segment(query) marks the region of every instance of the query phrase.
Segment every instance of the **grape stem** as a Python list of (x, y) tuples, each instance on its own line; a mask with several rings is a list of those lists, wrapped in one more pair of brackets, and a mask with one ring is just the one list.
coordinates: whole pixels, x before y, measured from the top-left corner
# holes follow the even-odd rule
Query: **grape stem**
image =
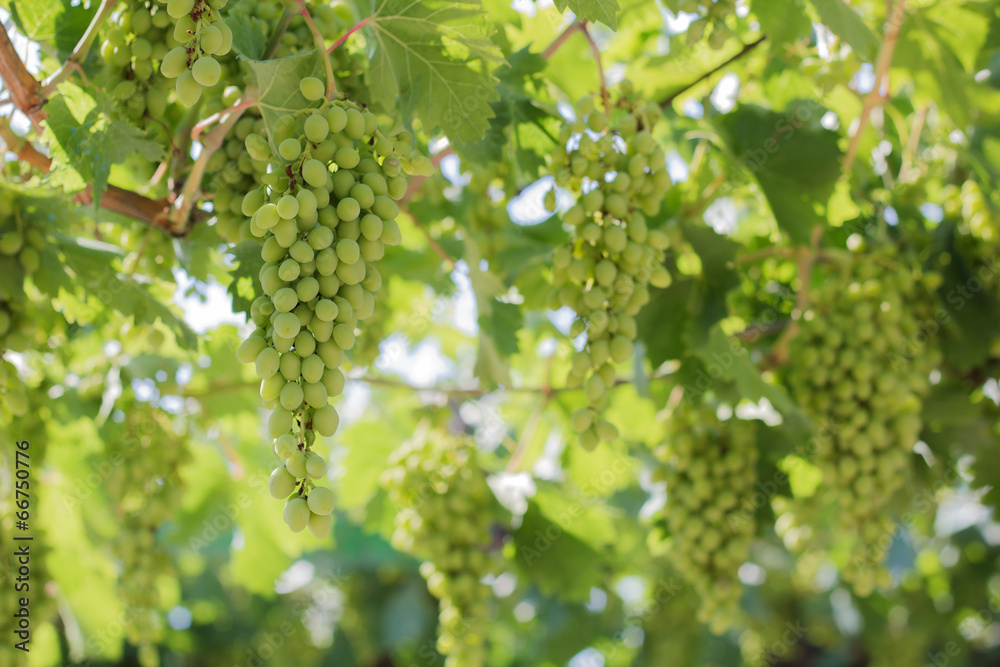
[(307, 8), (304, 0), (299, 0), (299, 11), (311, 33), (317, 53), (321, 54), (326, 78), (326, 95), (327, 99), (331, 99), (336, 95), (337, 89), (332, 67), (332, 64), (329, 52), (325, 48), (324, 39)]
[(40, 93), (43, 100), (48, 98), (59, 84), (67, 78), (74, 70), (83, 74), (81, 66), (98, 34), (101, 27), (113, 11), (117, 3), (113, 0), (103, 0), (86, 31), (62, 67), (43, 83)]
[(584, 27), (584, 21), (580, 20), (572, 23), (542, 52), (542, 57), (547, 60), (551, 58), (554, 54), (565, 42), (573, 33)]
[(755, 49), (767, 39), (767, 35), (762, 35), (758, 39), (743, 46), (740, 51), (719, 65), (704, 73), (690, 83), (683, 86), (679, 89), (672, 93), (659, 104), (661, 108), (668, 108), (678, 97), (727, 67), (734, 62), (740, 59)]
[(600, 84), (600, 90), (605, 111), (605, 116), (610, 116), (611, 109), (600, 50), (587, 28), (585, 20), (580, 20), (580, 30), (590, 45), (595, 61), (597, 67)]
[(372, 17), (366, 17), (351, 28), (332, 45), (327, 51), (328, 54), (331, 53), (345, 42), (353, 34), (371, 22)]
[(798, 270), (800, 285), (795, 306), (795, 315), (775, 343), (770, 355), (770, 360), (773, 365), (783, 365), (787, 360), (789, 343), (797, 336), (800, 327), (799, 323), (809, 304), (809, 292), (812, 268), (819, 253), (818, 247), (823, 233), (823, 225), (817, 225), (812, 231), (810, 242), (810, 248), (799, 256), (798, 263)]
[[(179, 202), (170, 218), (169, 231), (176, 236), (185, 235), (193, 223), (191, 216), (192, 210), (200, 195), (201, 185), (209, 159), (221, 146), (225, 137), (248, 107), (237, 104), (226, 115), (206, 136), (202, 144), (202, 151), (192, 168), (178, 198)], [(257, 94), (255, 87), (248, 86), (244, 92), (243, 101), (256, 100)]]
[[(905, 10), (905, 0), (895, 0), (888, 15), (886, 34), (877, 53), (874, 71), (874, 81), (871, 89), (865, 97), (862, 111), (857, 123), (855, 131), (851, 138), (842, 168), (843, 173), (849, 172), (857, 155), (861, 138), (870, 120), (871, 114), (875, 106), (882, 102), (889, 93), (888, 74), (901, 25), (903, 21)], [(882, 91), (884, 83), (885, 95)]]

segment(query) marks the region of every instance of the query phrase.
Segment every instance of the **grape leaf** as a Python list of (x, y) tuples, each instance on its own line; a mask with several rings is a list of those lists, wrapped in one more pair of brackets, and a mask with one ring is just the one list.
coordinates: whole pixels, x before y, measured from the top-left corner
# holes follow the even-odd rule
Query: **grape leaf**
[(70, 54), (86, 31), (97, 10), (99, 3), (92, 2), (86, 7), (81, 3), (68, 0), (16, 0), (11, 3), (10, 13), (19, 31), (46, 50), (50, 41), (55, 45), (55, 56), (61, 60)]
[(718, 119), (717, 125), (735, 159), (756, 177), (780, 228), (796, 243), (807, 243), (812, 227), (826, 222), (826, 207), (840, 175), (840, 152), (837, 134), (822, 127), (820, 121), (826, 110), (814, 101), (798, 101), (782, 112), (745, 104)]
[(374, 103), (385, 109), (400, 108), (403, 113), (416, 114), (428, 131), (437, 126), (454, 142), (460, 143), (476, 141), (482, 138), (494, 113), (489, 104), (499, 98), (495, 87), (497, 80), (490, 71), (493, 65), (503, 61), (499, 48), (489, 40), (490, 26), (479, 0), (413, 2), (409, 0), (382, 0), (377, 6), (373, 5), (365, 27), (366, 34), (373, 48), (367, 77)]
[(113, 165), (123, 162), (133, 154), (139, 154), (153, 162), (163, 157), (164, 148), (130, 124), (111, 117), (109, 103), (105, 98), (96, 99), (83, 89), (70, 82), (63, 82), (58, 88), (58, 93), (46, 104), (45, 139), (50, 149), (52, 160), (51, 183), (71, 192), (77, 191), (91, 184), (95, 208), (99, 206)]
[(232, 298), (234, 312), (249, 312), (255, 296), (263, 293), (258, 274), (264, 263), (260, 253), (260, 244), (255, 241), (245, 241), (230, 248), (228, 253), (232, 254), (237, 265), (231, 271), (232, 280), (226, 290)]
[(579, 18), (603, 23), (613, 30), (617, 30), (617, 17), (620, 7), (617, 0), (555, 0), (554, 4), (560, 11), (571, 10)]
[(268, 135), (272, 140), (272, 150), (276, 150), (273, 140), (271, 129), (275, 121), (281, 116), (304, 109), (317, 106), (316, 102), (307, 100), (302, 94), (299, 88), (299, 82), (306, 77), (314, 77), (325, 81), (321, 60), (313, 50), (307, 54), (292, 56), (279, 59), (246, 61), (256, 80), (258, 91), (258, 105)]
[(231, 12), (224, 21), (233, 33), (232, 50), (245, 59), (257, 61), (263, 59), (267, 43), (267, 37), (264, 33), (261, 24), (254, 20), (244, 12)]
[(752, 5), (752, 11), (759, 21), (763, 32), (768, 35), (772, 49), (779, 49), (787, 44), (809, 36), (811, 28), (811, 22), (799, 0), (753, 0)]
[(878, 39), (865, 22), (863, 18), (842, 0), (811, 0), (813, 6), (816, 10), (822, 23), (851, 46), (860, 57), (867, 59), (873, 57), (879, 43)]

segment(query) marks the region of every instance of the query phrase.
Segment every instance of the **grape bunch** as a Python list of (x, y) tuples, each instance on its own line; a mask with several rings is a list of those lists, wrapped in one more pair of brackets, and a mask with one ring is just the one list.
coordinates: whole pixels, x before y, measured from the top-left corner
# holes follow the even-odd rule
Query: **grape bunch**
[(246, 193), (260, 183), (267, 170), (268, 160), (254, 160), (246, 150), (245, 141), (250, 134), (260, 133), (263, 128), (259, 115), (245, 114), (227, 135), (220, 149), (212, 154), (206, 167), (205, 191), (212, 194), (212, 200), (220, 236), (231, 243), (249, 240), (253, 238), (248, 217), (243, 214), (241, 193)]
[[(550, 159), (556, 185), (575, 194), (578, 201), (564, 213), (563, 220), (572, 227), (568, 244), (556, 250), (553, 257), (554, 290), (550, 297), (550, 308), (570, 307), (577, 315), (570, 332), (575, 337), (586, 334), (586, 346), (574, 355), (568, 382), (575, 386), (582, 384), (589, 406), (573, 414), (572, 425), (585, 449), (593, 449), (599, 441), (617, 438), (617, 428), (599, 417), (609, 388), (616, 384), (614, 365), (631, 359), (637, 330), (635, 317), (650, 297), (648, 286), (666, 287), (672, 279), (663, 264), (668, 237), (662, 230), (649, 230), (645, 217), (658, 213), (664, 190), (670, 186), (663, 150), (652, 138), (651, 129), (660, 116), (659, 107), (634, 100), (629, 84), (624, 83), (622, 96), (609, 116), (595, 107), (593, 97), (584, 97), (577, 105), (578, 119), (564, 128), (560, 136), (560, 147)], [(545, 204), (548, 209), (555, 209), (555, 190), (547, 192)]]
[(923, 330), (923, 316), (930, 320), (932, 305), (927, 289), (934, 286), (935, 275), (924, 275), (890, 245), (857, 254), (835, 268), (832, 275), (812, 293), (810, 310), (803, 314), (800, 331), (791, 344), (787, 382), (796, 400), (831, 437), (817, 438), (813, 456), (836, 500), (839, 533), (855, 546), (844, 574), (861, 596), (889, 583), (889, 573), (881, 565), (887, 551), (877, 546), (881, 538), (892, 533), (893, 523), (886, 515), (886, 505), (902, 483), (913, 448), (921, 430), (922, 400), (929, 388), (928, 376), (938, 362), (939, 353)]
[(170, 555), (156, 539), (158, 528), (173, 515), (181, 501), (184, 487), (180, 469), (192, 459), (184, 438), (177, 435), (162, 412), (127, 397), (121, 408), (127, 417), (119, 424), (109, 419), (102, 428), (102, 440), (107, 444), (103, 459), (117, 462), (104, 484), (124, 528), (118, 532), (115, 550), (120, 562), (119, 593), (126, 610), (126, 638), (139, 648), (143, 667), (157, 667), (158, 658), (155, 646), (164, 637), (164, 627), (160, 609), (159, 579), (174, 576)]
[(161, 72), (167, 79), (176, 79), (176, 91), (181, 102), (188, 106), (195, 104), (201, 96), (203, 87), (212, 87), (220, 81), (221, 65), (215, 57), (225, 55), (231, 50), (233, 34), (221, 17), (220, 11), (229, 0), (168, 0), (166, 9), (170, 17), (176, 19), (173, 36), (180, 45), (170, 50), (164, 57), (161, 64)]
[(425, 559), (420, 568), (429, 590), (440, 601), (438, 648), (446, 657), (446, 667), (476, 667), (484, 664), (486, 650), (484, 641), (489, 622), (491, 589), (480, 580), (493, 571), (487, 550), (491, 543), (492, 519), (495, 515), (495, 500), (477, 461), (477, 451), (474, 441), (467, 437), (456, 437), (434, 431), (429, 435), (406, 444), (391, 455), (388, 469), (382, 474), (381, 483), (389, 492), (391, 500), (402, 508), (395, 518), (396, 529), (392, 537), (393, 547)]
[(126, 115), (134, 120), (146, 114), (154, 118), (160, 118), (166, 113), (168, 88), (164, 79), (154, 75), (170, 48), (178, 45), (172, 33), (173, 21), (165, 9), (150, 0), (129, 3), (105, 34), (100, 53), (105, 64), (109, 90)]
[(685, 35), (688, 46), (692, 46), (701, 41), (707, 33), (710, 48), (717, 50), (723, 47), (728, 39), (735, 35), (726, 23), (727, 16), (735, 15), (736, 9), (736, 0), (683, 0), (680, 4), (680, 11), (688, 13), (702, 15), (690, 23)]
[[(23, 216), (20, 207), (22, 202), (10, 191), (0, 189), (0, 274), (17, 277), (11, 284), (17, 286), (17, 290), (9, 291), (7, 283), (0, 285), (0, 354), (7, 351), (24, 352), (34, 349), (40, 331), (32, 314), (26, 312), (29, 302), (23, 288), (24, 278), (29, 277), (40, 269), (41, 253), (46, 244), (46, 237), (40, 228), (26, 224), (25, 219), (31, 215)], [(0, 355), (0, 416), (5, 411), (14, 416), (23, 416), (28, 408), (28, 401), (25, 387), (16, 367)]]
[(670, 555), (673, 566), (692, 585), (700, 602), (698, 619), (718, 635), (735, 623), (742, 589), (738, 577), (738, 569), (747, 559), (757, 523), (748, 501), (756, 480), (756, 463), (758, 456), (752, 424), (734, 418), (721, 421), (714, 406), (707, 402), (697, 404), (684, 399), (671, 414), (664, 443), (653, 452), (663, 466), (654, 473), (667, 485), (667, 503), (663, 513), (672, 539)]
[(269, 163), (260, 186), (245, 193), (241, 211), (250, 218), (250, 234), (262, 240), (260, 280), (264, 293), (253, 302), (250, 315), (257, 328), (242, 344), (237, 354), (242, 362), (255, 364), (265, 405), (273, 410), (267, 423), (276, 454), (285, 461), (271, 476), (271, 495), (286, 499), (285, 518), (293, 532), (308, 527), (320, 538), (330, 532), (333, 497), (329, 490), (314, 485), (326, 472), (325, 459), (311, 450), (316, 435), (333, 436), (339, 426), (339, 415), (328, 399), (341, 394), (346, 378), (340, 369), (346, 352), (354, 347), (358, 323), (373, 315), (382, 277), (373, 264), (383, 257), (385, 246), (401, 242), (396, 200), (403, 198), (408, 184), (399, 159), (412, 149), (412, 143), (379, 135), (376, 115), (350, 102), (324, 100), (325, 86), (317, 78), (307, 77), (299, 85), (303, 95), (320, 106), (278, 118), (270, 129), (274, 147), (259, 133), (248, 134), (244, 142), (251, 159)]

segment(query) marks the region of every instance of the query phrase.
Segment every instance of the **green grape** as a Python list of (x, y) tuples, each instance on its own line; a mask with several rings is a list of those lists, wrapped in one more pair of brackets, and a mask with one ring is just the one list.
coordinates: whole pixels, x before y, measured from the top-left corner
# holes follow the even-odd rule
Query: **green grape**
[(309, 159), (303, 164), (302, 171), (303, 177), (310, 186), (317, 188), (324, 186), (326, 184), (329, 172), (326, 166), (321, 162), (315, 159)]
[(670, 413), (664, 442), (653, 454), (664, 465), (653, 472), (657, 478), (667, 483), (667, 502), (663, 515), (672, 538), (668, 555), (673, 567), (692, 585), (699, 601), (698, 620), (708, 625), (712, 633), (721, 634), (737, 620), (742, 589), (738, 575), (739, 568), (747, 560), (756, 525), (752, 506), (741, 506), (740, 501), (751, 496), (756, 479), (753, 473), (758, 456), (752, 424), (734, 418), (720, 421), (715, 406), (707, 402), (695, 403), (686, 398)]
[(325, 539), (330, 535), (332, 528), (332, 518), (328, 515), (311, 514), (308, 521), (308, 526), (313, 535), (318, 539)]
[(287, 501), (284, 511), (284, 519), (286, 523), (293, 532), (300, 532), (305, 529), (309, 521), (310, 513), (307, 503), (301, 498), (294, 498)]
[(305, 77), (300, 81), (299, 86), (301, 93), (307, 100), (314, 101), (322, 99), (325, 95), (325, 86), (323, 82), (314, 77)]
[(793, 396), (818, 425), (835, 424), (816, 449), (814, 459), (838, 505), (838, 531), (852, 546), (852, 553), (843, 575), (863, 597), (889, 577), (882, 564), (887, 550), (872, 547), (872, 541), (893, 530), (887, 506), (901, 486), (914, 446), (920, 437), (922, 402), (929, 389), (927, 378), (941, 356), (935, 348), (923, 344), (917, 356), (899, 363), (908, 341), (922, 339), (921, 323), (933, 319), (932, 279), (920, 272), (919, 263), (909, 256), (899, 257), (894, 247), (858, 248), (851, 259), (833, 268), (828, 279), (810, 293), (811, 312), (801, 320), (799, 332), (790, 344), (787, 380)]
[[(222, 30), (215, 25), (209, 25), (203, 30), (201, 38), (201, 47), (207, 55), (217, 54), (223, 55), (221, 53), (224, 40)], [(203, 84), (206, 85), (215, 85), (213, 84)]]
[(167, 12), (169, 16), (175, 19), (179, 19), (183, 16), (190, 14), (193, 9), (195, 4), (195, 0), (168, 0), (167, 5)]
[(204, 56), (193, 63), (191, 71), (193, 78), (201, 85), (207, 87), (214, 86), (219, 80), (221, 73), (221, 67), (218, 61), (210, 56)]
[[(634, 326), (616, 327), (620, 317), (634, 317), (649, 299), (648, 284), (667, 285), (671, 279), (664, 265), (667, 235), (648, 231), (645, 215), (657, 213), (662, 197), (660, 193), (647, 203), (637, 178), (652, 181), (665, 166), (662, 148), (656, 145), (649, 130), (636, 131), (640, 124), (646, 128), (660, 117), (660, 111), (654, 104), (636, 104), (623, 82), (622, 96), (610, 121), (589, 96), (578, 102), (578, 121), (561, 129), (559, 146), (551, 156), (551, 172), (556, 183), (576, 197), (576, 202), (563, 213), (563, 221), (572, 228), (568, 243), (553, 255), (553, 290), (549, 300), (552, 308), (568, 307), (578, 315), (569, 332), (574, 336), (586, 335), (584, 352), (575, 363), (571, 381), (583, 384), (590, 410), (597, 416), (607, 402), (607, 389), (616, 384), (614, 367), (608, 362), (626, 363), (633, 355)], [(610, 424), (597, 429), (602, 420), (594, 419), (592, 426), (581, 431), (581, 442), (590, 449), (603, 440), (614, 439)], [(555, 208), (555, 193), (549, 190), (545, 208)], [(575, 134), (579, 137), (576, 149), (564, 148)], [(596, 138), (584, 132), (585, 127), (595, 134)]]
[(196, 103), (200, 97), (203, 89), (202, 85), (196, 80), (193, 74), (190, 70), (185, 70), (177, 77), (176, 84), (176, 90), (179, 98), (185, 105), (190, 106)]
[(301, 144), (297, 139), (289, 138), (281, 142), (278, 147), (278, 154), (286, 161), (293, 161), (298, 158), (301, 153)]
[(310, 492), (307, 500), (309, 509), (315, 514), (322, 516), (331, 514), (334, 508), (334, 498), (333, 494), (329, 489), (322, 487), (316, 487)]
[(313, 425), (317, 433), (326, 437), (332, 436), (336, 431), (339, 425), (339, 416), (335, 409), (332, 405), (328, 405), (317, 409), (313, 416)]
[(316, 144), (323, 142), (330, 132), (330, 127), (325, 117), (319, 114), (314, 114), (305, 120), (304, 131), (306, 136), (309, 141)]
[(272, 496), (277, 499), (282, 499), (286, 498), (292, 494), (297, 484), (297, 480), (284, 467), (280, 467), (274, 469), (270, 476), (269, 483), (269, 489)]
[(497, 504), (478, 464), (475, 444), (470, 439), (435, 432), (405, 445), (390, 456), (390, 467), (380, 476), (380, 482), (389, 492), (390, 500), (400, 507), (392, 540), (394, 547), (424, 560), (419, 570), (427, 582), (429, 592), (439, 599), (438, 647), (446, 656), (446, 667), (483, 667), (486, 655), (484, 640), (490, 621), (489, 610), (492, 594), (490, 587), (479, 582), (483, 577), (495, 571), (488, 549), (492, 540), (491, 524), (497, 511)]

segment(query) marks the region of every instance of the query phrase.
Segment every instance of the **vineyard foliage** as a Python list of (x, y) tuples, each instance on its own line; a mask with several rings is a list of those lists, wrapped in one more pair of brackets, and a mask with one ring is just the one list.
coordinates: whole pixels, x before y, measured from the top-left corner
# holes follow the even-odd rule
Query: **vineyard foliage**
[[(0, 139), (4, 146), (0, 186), (0, 667), (84, 665), (422, 667), (745, 665), (852, 667), (1000, 665), (1000, 525), (993, 518), (1000, 490), (1000, 4), (977, 0), (0, 0)], [(30, 534), (30, 568), (15, 552)]]

